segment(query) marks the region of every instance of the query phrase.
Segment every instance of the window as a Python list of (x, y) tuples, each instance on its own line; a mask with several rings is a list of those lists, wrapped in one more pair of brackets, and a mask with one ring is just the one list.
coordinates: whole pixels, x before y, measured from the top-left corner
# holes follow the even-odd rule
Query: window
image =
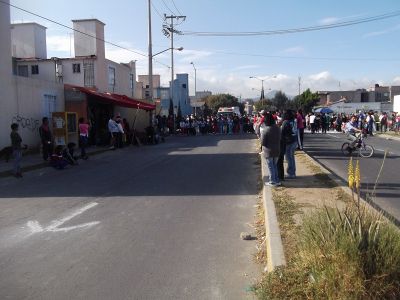
[(19, 65), (17, 69), (17, 72), (18, 76), (28, 77), (28, 66), (26, 65)]
[(147, 89), (151, 86), (148, 85), (146, 85), (146, 89)]
[(80, 63), (74, 63), (76, 64), (72, 64), (73, 72), (74, 73), (80, 73)]
[(84, 76), (84, 86), (89, 87), (93, 87), (95, 78), (94, 77), (94, 65), (93, 61), (89, 60), (87, 60), (83, 62)]
[(129, 74), (130, 88), (132, 91), (134, 88), (134, 75), (133, 74)]
[(182, 88), (185, 88), (186, 90), (186, 84), (182, 84)]
[(32, 65), (31, 68), (31, 73), (32, 75), (39, 74), (39, 66), (37, 65)]
[(113, 67), (109, 67), (108, 76), (109, 81), (108, 79), (108, 81), (110, 86), (115, 86), (115, 68)]
[(44, 95), (42, 103), (42, 111), (43, 117), (45, 117), (49, 118), (50, 121), (52, 117), (52, 113), (55, 112), (56, 108), (56, 97), (55, 95), (45, 94)]
[(145, 91), (145, 98), (149, 98), (150, 96), (150, 92), (149, 91)]

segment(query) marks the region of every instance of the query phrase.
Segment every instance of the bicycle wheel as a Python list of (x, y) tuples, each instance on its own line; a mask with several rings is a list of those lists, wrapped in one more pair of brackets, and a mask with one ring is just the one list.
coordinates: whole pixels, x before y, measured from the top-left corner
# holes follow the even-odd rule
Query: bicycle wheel
[(368, 158), (372, 156), (374, 152), (374, 150), (372, 146), (364, 144), (365, 145), (362, 145), (359, 149), (359, 153), (361, 157)]
[(342, 150), (343, 155), (350, 156), (352, 154), (353, 150), (353, 148), (351, 147), (349, 142), (345, 142), (345, 144), (344, 142), (341, 148), (341, 152)]

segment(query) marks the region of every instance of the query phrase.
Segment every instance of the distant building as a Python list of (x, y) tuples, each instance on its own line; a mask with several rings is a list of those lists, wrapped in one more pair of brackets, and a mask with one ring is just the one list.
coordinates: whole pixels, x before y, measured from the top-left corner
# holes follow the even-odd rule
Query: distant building
[(191, 103), (193, 113), (197, 114), (204, 106), (205, 102), (205, 98), (212, 95), (212, 92), (210, 91), (196, 91), (196, 95), (194, 96), (190, 96), (190, 105)]
[(393, 97), (396, 95), (400, 95), (400, 86), (379, 86), (377, 83), (375, 86), (367, 89), (359, 89), (352, 91), (319, 91), (318, 94), (320, 98), (319, 105), (328, 105), (336, 102), (340, 100), (344, 100), (348, 102), (355, 103), (378, 102), (383, 102), (381, 103), (389, 102), (393, 102)]
[(184, 73), (186, 74), (176, 74), (176, 78), (173, 83), (174, 84), (173, 93), (173, 103), (174, 107), (178, 108), (180, 106), (181, 111), (183, 116), (192, 114), (192, 108), (190, 104), (189, 92), (188, 83), (188, 74)]

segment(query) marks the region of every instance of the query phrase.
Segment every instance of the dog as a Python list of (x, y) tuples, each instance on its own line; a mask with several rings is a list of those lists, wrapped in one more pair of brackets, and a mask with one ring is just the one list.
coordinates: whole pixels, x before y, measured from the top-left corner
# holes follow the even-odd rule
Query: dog
[(4, 158), (7, 163), (10, 159), (12, 155), (12, 153), (13, 151), (11, 146), (7, 146), (9, 147), (4, 147), (0, 152), (0, 158), (1, 158), (5, 157)]

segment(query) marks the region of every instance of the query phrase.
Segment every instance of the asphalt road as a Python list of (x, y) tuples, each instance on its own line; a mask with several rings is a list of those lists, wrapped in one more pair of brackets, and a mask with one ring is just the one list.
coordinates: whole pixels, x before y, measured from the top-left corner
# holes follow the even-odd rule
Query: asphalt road
[(92, 158), (78, 166), (59, 171), (48, 168), (25, 173), (24, 179), (6, 178), (0, 180), (0, 299), (240, 299), (253, 298), (249, 287), (259, 275), (259, 268), (253, 261), (257, 241), (242, 241), (239, 236), (242, 231), (252, 232), (257, 196), (257, 180), (260, 173), (254, 135), (241, 137), (225, 136), (174, 137), (159, 145), (110, 151)]
[[(400, 221), (400, 140), (389, 140), (375, 136), (367, 138), (365, 142), (373, 146), (375, 150), (375, 154), (370, 158), (360, 158), (360, 165), (362, 189), (363, 195), (369, 194), (372, 195), (371, 199), (376, 206), (382, 209), (399, 221)], [(341, 152), (341, 145), (347, 140), (345, 134), (332, 132), (325, 135), (321, 134), (311, 134), (309, 133), (305, 135), (305, 151), (329, 170), (334, 173), (347, 182), (347, 171), (349, 158), (344, 156)], [(388, 154), (384, 161), (384, 151), (387, 150)], [(377, 178), (382, 165), (383, 164), (381, 175)], [(374, 192), (375, 182), (378, 183)], [(358, 157), (353, 154), (353, 159)]]

